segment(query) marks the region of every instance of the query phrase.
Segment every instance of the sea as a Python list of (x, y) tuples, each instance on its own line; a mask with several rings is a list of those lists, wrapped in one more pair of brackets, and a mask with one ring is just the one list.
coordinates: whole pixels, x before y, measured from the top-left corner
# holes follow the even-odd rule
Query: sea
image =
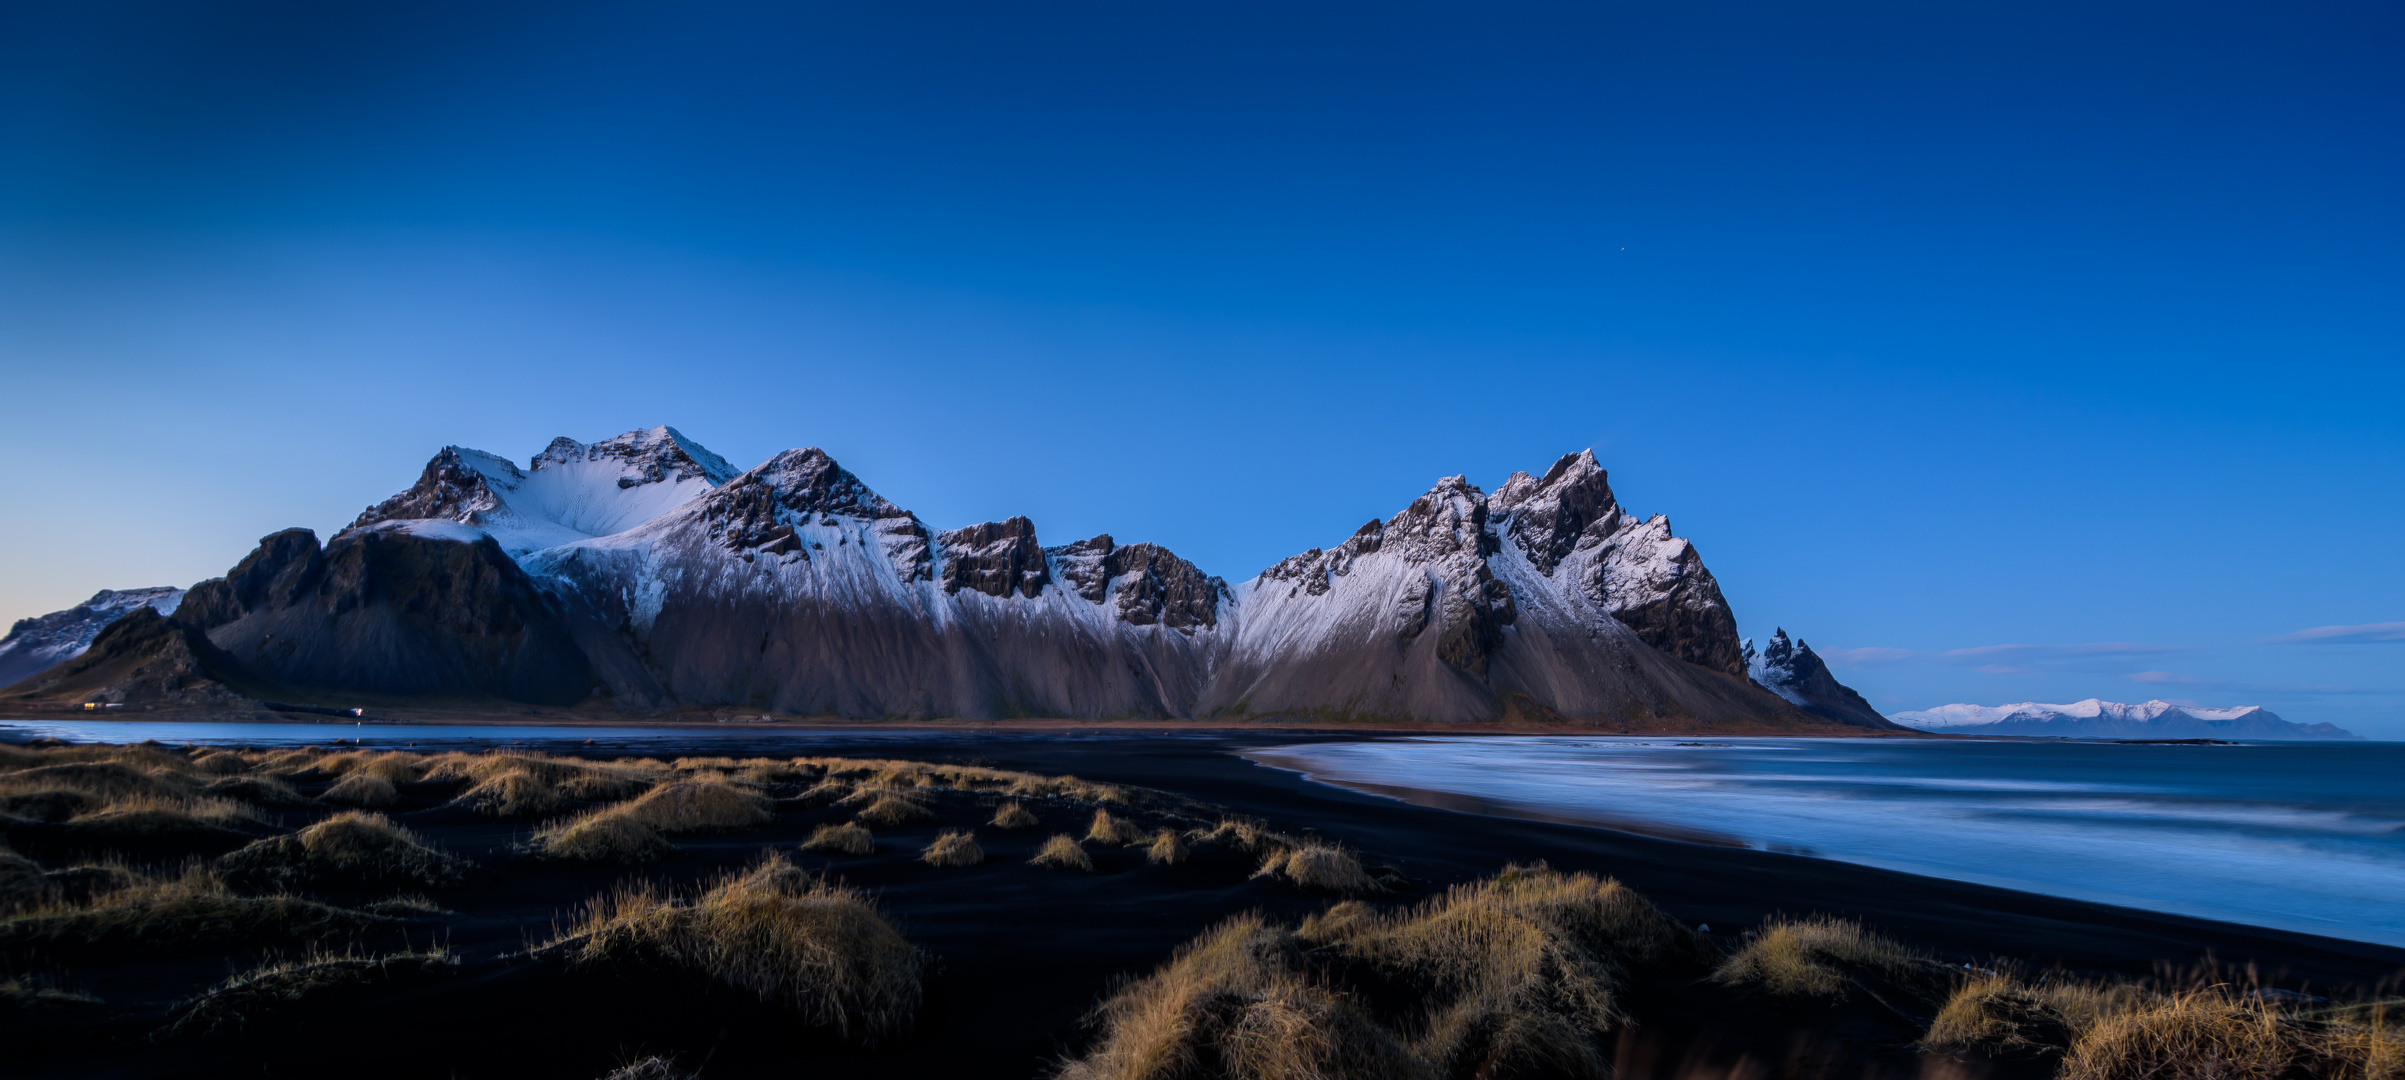
[(2128, 907), (2405, 947), (2405, 743), (2121, 744), (2052, 740), (1484, 737), (1403, 738), (1263, 747), (1245, 756), (1323, 783), (1458, 810), (1576, 823), (1697, 843), (1769, 850)]

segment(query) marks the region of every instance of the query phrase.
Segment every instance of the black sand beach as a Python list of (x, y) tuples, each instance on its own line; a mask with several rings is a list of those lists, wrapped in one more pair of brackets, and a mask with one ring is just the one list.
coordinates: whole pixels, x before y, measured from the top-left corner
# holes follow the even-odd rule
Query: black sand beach
[[(1089, 808), (1035, 805), (1044, 827), (1013, 833), (979, 830), (989, 859), (977, 867), (930, 868), (916, 854), (939, 830), (979, 824), (979, 809), (943, 802), (936, 820), (879, 830), (877, 854), (832, 858), (795, 850), (814, 826), (850, 816), (832, 808), (782, 810), (762, 829), (678, 838), (678, 851), (643, 869), (510, 859), (530, 824), (480, 818), (435, 800), (403, 801), (386, 811), (439, 846), (511, 870), (476, 876), (435, 896), (454, 916), (400, 928), (363, 948), (446, 942), (464, 961), (456, 974), (310, 1013), (266, 1036), (146, 1041), (171, 1003), (244, 964), (223, 953), (56, 965), (55, 976), (106, 1006), (1, 1017), (13, 1076), (272, 1075), (594, 1077), (647, 1053), (671, 1052), (704, 1075), (1036, 1077), (1091, 1038), (1079, 1020), (1120, 980), (1148, 972), (1207, 926), (1249, 909), (1292, 922), (1336, 899), (1252, 874), (1250, 859), (1202, 848), (1183, 866), (1148, 866), (1139, 848), (1096, 851), (1093, 875), (1042, 871), (1024, 863), (1045, 834), (1082, 831)], [(2253, 965), (2271, 984), (2318, 992), (2376, 985), (2405, 971), (2405, 950), (2102, 907), (1774, 853), (1703, 846), (1570, 825), (1444, 811), (1321, 785), (1235, 757), (1232, 750), (1280, 741), (1263, 735), (1038, 739), (958, 733), (904, 747), (885, 740), (796, 748), (765, 731), (759, 738), (679, 749), (736, 756), (805, 753), (966, 763), (1155, 788), (1346, 845), (1405, 880), (1372, 903), (1405, 904), (1525, 861), (1619, 878), (1679, 920), (1729, 941), (1773, 914), (1845, 915), (1952, 963), (1987, 964), (1998, 957), (2096, 975), (2144, 977), (2166, 965)], [(844, 1046), (738, 994), (561, 977), (553, 966), (502, 957), (548, 935), (580, 902), (631, 876), (685, 884), (748, 863), (765, 847), (872, 892), (905, 936), (934, 956), (916, 1032), (881, 1050)], [(1689, 985), (1638, 984), (1619, 1051), (1621, 1075), (1918, 1075), (1909, 1027), (1864, 1010), (1732, 1013), (1700, 1003)]]

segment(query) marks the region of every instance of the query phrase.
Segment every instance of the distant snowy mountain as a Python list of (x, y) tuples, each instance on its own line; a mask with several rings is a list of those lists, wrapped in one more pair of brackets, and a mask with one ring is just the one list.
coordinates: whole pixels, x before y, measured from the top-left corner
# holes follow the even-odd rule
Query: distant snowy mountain
[(6, 686), (82, 655), (105, 626), (136, 608), (149, 606), (164, 616), (175, 612), (186, 591), (168, 586), (122, 590), (102, 590), (88, 600), (68, 609), (18, 621), (0, 644), (0, 686)]
[(1997, 706), (1954, 704), (1894, 714), (1889, 719), (1920, 730), (1964, 734), (2103, 739), (2213, 738), (2270, 741), (2355, 740), (2361, 737), (2326, 723), (2303, 725), (2287, 721), (2257, 706), (2219, 709), (2181, 706), (2158, 700), (2131, 705), (2092, 698), (2069, 704), (2022, 703)]
[(295, 699), (356, 694), (573, 703), (599, 698), (628, 710), (722, 704), (805, 716), (1296, 717), (1373, 720), (1529, 719), (1611, 725), (1694, 723), (1777, 729), (1843, 724), (1892, 730), (1801, 646), (1772, 690), (1751, 680), (1735, 618), (1698, 552), (1662, 518), (1625, 513), (1591, 453), (1566, 454), (1541, 477), (1518, 472), (1492, 495), (1456, 476), (1330, 549), (1312, 548), (1234, 585), (1151, 543), (1121, 544), (1108, 534), (1048, 547), (1025, 517), (937, 531), (813, 448), (790, 450), (742, 471), (667, 426), (586, 444), (562, 437), (522, 469), (502, 457), (459, 446), (439, 451), (412, 487), (373, 507), (324, 544), (305, 529), (274, 533), (224, 577), (196, 585), (170, 625), (130, 627), (116, 637), (157, 657), (86, 657), (11, 690), (17, 697), (86, 700), (155, 685), (182, 702), (212, 700), (190, 673), (218, 669), (226, 686), (281, 688)]

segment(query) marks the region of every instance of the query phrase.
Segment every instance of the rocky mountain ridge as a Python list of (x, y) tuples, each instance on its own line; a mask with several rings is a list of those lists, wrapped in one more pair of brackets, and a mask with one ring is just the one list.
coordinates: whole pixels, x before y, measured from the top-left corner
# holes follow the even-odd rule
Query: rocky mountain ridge
[(225, 577), (195, 587), (175, 621), (206, 635), (209, 663), (238, 665), (226, 681), (337, 693), (572, 702), (598, 697), (635, 711), (698, 704), (853, 717), (1287, 717), (1354, 720), (1544, 718), (1594, 722), (1892, 726), (1876, 715), (1807, 708), (1750, 680), (1734, 617), (1699, 554), (1662, 519), (1623, 512), (1591, 453), (1566, 454), (1540, 477), (1517, 472), (1491, 496), (1457, 475), (1330, 549), (1309, 549), (1233, 586), (1153, 543), (1121, 544), (1108, 535), (1047, 547), (1023, 516), (937, 532), (814, 448), (790, 450), (742, 472), (665, 426), (587, 445), (562, 437), (522, 469), (500, 457), (457, 446), (439, 451), (412, 487), (373, 507), (322, 546), (303, 529), (274, 534)]

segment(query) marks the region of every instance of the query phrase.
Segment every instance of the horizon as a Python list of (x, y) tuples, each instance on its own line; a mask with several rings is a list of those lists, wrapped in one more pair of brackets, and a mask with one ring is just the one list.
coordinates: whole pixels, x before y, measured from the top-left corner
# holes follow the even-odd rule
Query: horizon
[(743, 467), (812, 444), (936, 529), (1026, 515), (1049, 545), (1098, 534), (1159, 543), (1232, 582), (1400, 509), (1438, 477), (1462, 474), (1482, 489), (1592, 447), (1629, 513), (1666, 514), (1719, 580), (1746, 638), (1784, 627), (1882, 711), (2090, 699), (2269, 709), (2288, 720), (2405, 740), (2405, 492), (2404, 357), (2405, 13), (2373, 3), (2278, 11), (2167, 5), (1956, 12), (1871, 4), (1804, 13), (1770, 7), (1126, 11), (1073, 4), (1009, 13), (942, 4), (880, 11), (429, 6), (375, 13), (141, 3), (0, 16), (0, 217), (0, 354), (18, 463), (0, 483), (0, 622), (67, 608), (101, 589), (196, 583), (287, 525), (330, 534), (456, 443), (525, 462), (561, 433), (584, 442), (665, 423)]

